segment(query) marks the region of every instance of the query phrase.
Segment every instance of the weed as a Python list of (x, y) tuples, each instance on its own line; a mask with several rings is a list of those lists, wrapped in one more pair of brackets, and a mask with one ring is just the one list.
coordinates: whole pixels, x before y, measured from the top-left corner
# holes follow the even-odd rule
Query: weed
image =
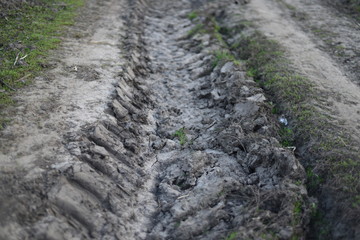
[(194, 27), (190, 30), (189, 31), (187, 35), (189, 36), (187, 37), (191, 37), (197, 34), (197, 33), (201, 33), (205, 32), (204, 27), (204, 25), (200, 23), (196, 25), (194, 26), (196, 27)]
[(300, 186), (304, 183), (300, 180), (298, 180), (294, 183), (298, 186)]
[(271, 231), (270, 231), (266, 233), (262, 233), (260, 236), (261, 239), (268, 240), (277, 240), (280, 238), (276, 235), (277, 234)]
[(316, 191), (319, 187), (320, 184), (324, 182), (323, 178), (321, 177), (315, 173), (314, 172), (312, 168), (308, 167), (306, 170), (307, 182), (307, 186), (310, 191)]
[(353, 208), (359, 208), (360, 206), (360, 195), (358, 195), (354, 197), (353, 204), (352, 203)]
[(212, 64), (212, 68), (215, 68), (218, 64), (222, 62), (226, 62), (230, 61), (237, 65), (238, 65), (242, 64), (228, 51), (224, 50), (218, 50), (213, 53), (215, 59), (213, 60)]
[(236, 239), (238, 233), (237, 232), (233, 232), (229, 234), (224, 240), (232, 240)]
[(182, 222), (178, 221), (175, 223), (175, 228), (176, 228), (180, 227), (181, 223)]
[(299, 200), (295, 202), (294, 206), (293, 213), (295, 217), (295, 218), (299, 218), (300, 217), (303, 210), (302, 207), (303, 204), (302, 201)]
[(318, 210), (318, 207), (316, 203), (314, 202), (310, 204), (311, 217), (312, 216), (313, 218), (316, 214)]
[(279, 132), (281, 140), (280, 141), (281, 145), (285, 147), (295, 146), (294, 145), (294, 141), (295, 135), (292, 129), (287, 127), (282, 127)]
[(181, 145), (183, 145), (188, 141), (185, 131), (185, 127), (181, 128), (174, 133), (173, 135), (179, 139)]
[(188, 17), (188, 19), (192, 21), (193, 20), (198, 17), (198, 13), (195, 11), (191, 11), (193, 12), (189, 13), (187, 17)]
[(251, 77), (255, 77), (257, 74), (256, 69), (252, 68), (249, 68), (247, 71), (247, 76)]

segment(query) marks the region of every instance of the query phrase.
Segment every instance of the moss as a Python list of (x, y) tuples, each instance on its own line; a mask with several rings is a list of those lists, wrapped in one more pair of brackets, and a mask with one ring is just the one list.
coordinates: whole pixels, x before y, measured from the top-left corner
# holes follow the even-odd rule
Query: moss
[[(14, 89), (20, 88), (28, 83), (31, 79), (31, 77), (36, 75), (41, 69), (50, 50), (56, 48), (60, 42), (60, 31), (64, 26), (73, 24), (74, 18), (76, 13), (76, 9), (84, 4), (84, 0), (50, 0), (48, 1), (40, 1), (39, 5), (32, 5), (25, 3), (21, 4), (21, 9), (12, 10), (8, 10), (5, 18), (0, 19), (0, 79), (3, 84), (0, 87), (0, 110), (12, 103), (11, 97)], [(0, 129), (4, 123), (4, 118), (0, 116)]]
[(184, 145), (188, 140), (188, 139), (185, 132), (185, 128), (183, 127), (176, 131), (174, 131), (176, 132), (172, 135), (178, 138), (180, 142), (181, 145)]

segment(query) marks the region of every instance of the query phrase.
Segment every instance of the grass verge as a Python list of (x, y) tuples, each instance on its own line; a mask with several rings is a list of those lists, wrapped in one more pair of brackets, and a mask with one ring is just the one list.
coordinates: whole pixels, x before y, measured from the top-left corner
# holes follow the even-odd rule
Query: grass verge
[[(76, 14), (76, 9), (84, 4), (85, 0), (40, 0), (31, 4), (25, 2), (15, 8), (8, 8), (3, 14), (3, 18), (0, 19), (0, 111), (12, 103), (12, 94), (19, 88), (29, 83), (34, 76), (46, 65), (46, 57), (49, 53), (49, 50), (56, 48), (60, 42), (61, 29), (65, 26), (72, 25)], [(7, 121), (3, 116), (0, 116), (0, 130)]]

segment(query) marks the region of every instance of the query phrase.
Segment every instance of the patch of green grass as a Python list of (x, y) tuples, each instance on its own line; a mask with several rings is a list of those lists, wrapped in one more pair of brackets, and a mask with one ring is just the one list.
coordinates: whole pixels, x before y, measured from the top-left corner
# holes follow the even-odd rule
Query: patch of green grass
[[(24, 2), (21, 9), (9, 10), (5, 18), (0, 19), (0, 79), (2, 83), (0, 83), (0, 110), (12, 103), (11, 97), (14, 90), (27, 84), (36, 73), (41, 70), (47, 56), (50, 50), (56, 48), (60, 42), (60, 31), (64, 26), (73, 24), (77, 8), (83, 5), (85, 0), (51, 0), (47, 1), (41, 1), (41, 4), (33, 6)], [(4, 119), (0, 116), (0, 129), (4, 123)]]
[(303, 210), (303, 205), (302, 201), (299, 200), (295, 202), (293, 212), (294, 217), (296, 220), (297, 222), (299, 217), (300, 218), (302, 214)]
[(237, 60), (229, 51), (223, 50), (218, 50), (213, 53), (214, 57), (214, 59), (212, 63), (212, 68), (215, 68), (219, 63), (224, 62), (228, 62), (230, 61), (237, 65), (240, 65), (240, 61)]
[(198, 33), (203, 33), (205, 32), (204, 25), (200, 23), (196, 25), (190, 30), (189, 31), (187, 35), (189, 36), (187, 37), (191, 37)]
[(282, 127), (279, 132), (280, 136), (280, 141), (281, 145), (285, 147), (289, 147), (294, 146), (294, 141), (295, 135), (292, 129), (287, 127)]
[(310, 28), (313, 33), (317, 36), (323, 39), (324, 40), (328, 40), (329, 37), (334, 37), (335, 35), (336, 34), (325, 29), (314, 27), (312, 27)]
[(250, 68), (247, 70), (247, 76), (251, 77), (255, 77), (256, 75), (256, 69)]
[(353, 200), (353, 204), (352, 204), (354, 208), (359, 208), (360, 206), (360, 195), (356, 195), (358, 196), (355, 196)]
[(314, 173), (313, 169), (310, 167), (309, 166), (306, 170), (307, 182), (307, 186), (310, 191), (316, 191), (319, 187), (320, 184), (324, 182), (324, 179), (318, 175), (319, 174)]
[(181, 145), (184, 145), (188, 140), (187, 135), (186, 137), (185, 127), (183, 127), (176, 131), (174, 131), (176, 132), (172, 135), (178, 138), (179, 140)]
[(176, 228), (180, 227), (181, 223), (182, 222), (178, 221), (175, 223), (175, 228)]
[(187, 17), (188, 17), (188, 19), (192, 21), (193, 20), (198, 17), (198, 13), (195, 11), (193, 11), (189, 13)]
[(238, 233), (237, 232), (233, 232), (229, 234), (224, 240), (235, 240), (237, 236)]
[(271, 232), (266, 233), (262, 233), (260, 236), (261, 239), (268, 240), (278, 240), (279, 238), (275, 233), (270, 231)]

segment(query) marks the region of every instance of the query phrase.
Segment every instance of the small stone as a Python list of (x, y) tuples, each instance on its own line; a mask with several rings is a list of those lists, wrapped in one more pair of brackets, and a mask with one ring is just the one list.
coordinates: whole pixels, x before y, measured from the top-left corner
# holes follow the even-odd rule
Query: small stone
[(221, 69), (221, 71), (220, 69), (221, 74), (225, 74), (232, 71), (233, 69), (234, 63), (232, 62), (227, 62)]
[(253, 96), (247, 98), (247, 100), (257, 102), (264, 102), (266, 99), (264, 95), (262, 94), (257, 94)]

